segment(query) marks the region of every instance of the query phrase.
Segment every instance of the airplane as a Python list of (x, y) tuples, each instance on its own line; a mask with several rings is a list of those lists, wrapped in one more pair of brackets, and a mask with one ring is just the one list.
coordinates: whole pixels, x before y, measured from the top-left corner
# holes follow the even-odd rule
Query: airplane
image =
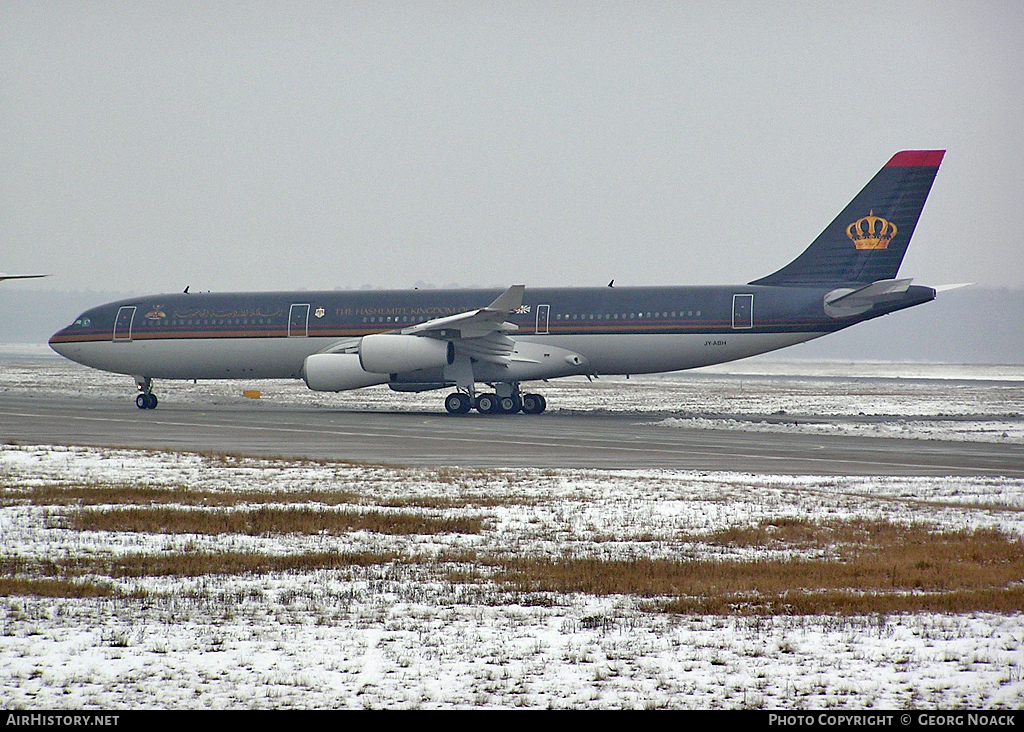
[(41, 278), (49, 276), (44, 274), (20, 275), (14, 275), (8, 274), (4, 272), (0, 272), (0, 281), (18, 279), (30, 279)]
[(540, 414), (547, 408), (544, 396), (521, 388), (525, 383), (569, 376), (628, 375), (676, 371), (736, 360), (814, 339), (871, 319), (933, 300), (937, 290), (896, 277), (945, 150), (910, 150), (896, 153), (798, 258), (773, 273), (742, 285), (617, 287), (529, 288), (517, 283), (504, 290), (450, 290), (193, 293), (166, 294), (129, 298), (90, 309), (50, 338), (50, 346), (64, 357), (94, 368), (133, 376), (138, 390), (136, 405), (143, 410), (157, 407), (153, 379), (302, 379), (312, 391), (338, 392), (385, 384), (398, 393), (450, 389), (443, 402), (450, 414)]

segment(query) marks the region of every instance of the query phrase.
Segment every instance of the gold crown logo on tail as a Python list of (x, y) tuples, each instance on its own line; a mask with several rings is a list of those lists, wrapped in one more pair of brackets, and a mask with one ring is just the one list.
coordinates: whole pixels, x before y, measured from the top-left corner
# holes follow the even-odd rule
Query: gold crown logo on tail
[(849, 225), (846, 230), (847, 235), (853, 243), (857, 250), (870, 250), (887, 249), (889, 242), (896, 236), (898, 229), (895, 224), (881, 217), (875, 216), (872, 209), (868, 215)]

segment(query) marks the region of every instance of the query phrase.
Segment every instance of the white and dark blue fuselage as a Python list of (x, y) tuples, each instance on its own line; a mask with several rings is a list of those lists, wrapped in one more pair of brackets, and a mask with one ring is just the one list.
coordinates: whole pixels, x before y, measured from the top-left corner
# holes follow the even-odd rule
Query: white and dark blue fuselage
[[(526, 381), (576, 374), (602, 375), (668, 372), (736, 360), (813, 339), (861, 321), (931, 300), (936, 295), (932, 288), (911, 286), (897, 299), (845, 318), (828, 314), (824, 300), (832, 289), (752, 286), (716, 287), (587, 288), (526, 289), (521, 306), (505, 320), (517, 329), (507, 332), (518, 348), (532, 349), (524, 367), (471, 358), (475, 382)], [(51, 347), (71, 360), (102, 370), (153, 379), (303, 378), (306, 358), (368, 335), (398, 331), (428, 321), (483, 308), (502, 293), (488, 290), (414, 290), (404, 291), (178, 294), (128, 299), (91, 309), (51, 338)], [(400, 390), (454, 386), (455, 378), (444, 378), (444, 366), (388, 374), (372, 383), (388, 383)], [(577, 364), (544, 355), (546, 348), (581, 356)]]
[[(543, 396), (522, 392), (521, 383), (573, 375), (637, 374), (676, 371), (735, 360), (803, 342), (935, 298), (935, 290), (895, 278), (942, 157), (942, 151), (910, 151), (896, 154), (799, 258), (772, 274), (746, 285), (681, 287), (526, 288), (517, 284), (506, 290), (454, 290), (169, 294), (127, 299), (93, 308), (51, 338), (51, 347), (68, 358), (95, 368), (134, 376), (140, 390), (139, 407), (155, 407), (152, 379), (303, 378), (312, 390), (340, 391), (384, 383), (401, 392), (455, 387), (445, 404), (449, 411), (544, 411)], [(495, 394), (477, 394), (476, 384), (491, 384)]]

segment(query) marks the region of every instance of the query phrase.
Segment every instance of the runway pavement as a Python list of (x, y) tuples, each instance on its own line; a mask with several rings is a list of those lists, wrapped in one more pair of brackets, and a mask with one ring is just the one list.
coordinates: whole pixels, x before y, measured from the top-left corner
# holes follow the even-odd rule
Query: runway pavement
[(542, 415), (484, 416), (475, 413), (459, 417), (424, 411), (368, 412), (241, 402), (206, 406), (165, 404), (154, 410), (137, 410), (131, 402), (88, 397), (71, 400), (60, 394), (11, 390), (0, 396), (0, 438), (7, 443), (77, 445), (222, 452), (241, 454), (427, 466), (647, 469), (653, 468), (762, 473), (768, 474), (937, 476), (942, 475), (1024, 477), (1024, 445), (823, 435), (682, 428), (655, 425), (664, 414), (551, 412)]

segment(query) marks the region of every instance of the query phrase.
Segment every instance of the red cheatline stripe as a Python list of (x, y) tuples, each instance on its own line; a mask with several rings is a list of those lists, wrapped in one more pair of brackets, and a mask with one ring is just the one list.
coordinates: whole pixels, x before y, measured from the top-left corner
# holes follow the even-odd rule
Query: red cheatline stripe
[(885, 167), (938, 167), (942, 161), (945, 151), (943, 150), (917, 150), (915, 151), (903, 151), (895, 154), (886, 165)]
[[(707, 323), (703, 327), (689, 326), (675, 329), (652, 325), (622, 325), (611, 327), (606, 326), (602, 329), (584, 326), (568, 327), (551, 326), (549, 333), (539, 335), (573, 336), (578, 335), (617, 335), (640, 334), (669, 335), (739, 335), (752, 332), (762, 334), (765, 327), (777, 329), (769, 332), (778, 333), (789, 332), (783, 329), (813, 331), (822, 321), (806, 320), (785, 321), (780, 320), (762, 323), (754, 328), (732, 328), (728, 322)], [(269, 339), (289, 339), (284, 331), (245, 332), (225, 331), (191, 331), (187, 332), (136, 332), (129, 338), (118, 339), (122, 343), (159, 340)], [(114, 343), (109, 333), (91, 335), (81, 334), (51, 338), (51, 343)], [(370, 334), (364, 330), (347, 333), (312, 334), (307, 338), (352, 338)], [(293, 340), (307, 337), (293, 336)], [(536, 334), (526, 333), (523, 335), (532, 336)]]

